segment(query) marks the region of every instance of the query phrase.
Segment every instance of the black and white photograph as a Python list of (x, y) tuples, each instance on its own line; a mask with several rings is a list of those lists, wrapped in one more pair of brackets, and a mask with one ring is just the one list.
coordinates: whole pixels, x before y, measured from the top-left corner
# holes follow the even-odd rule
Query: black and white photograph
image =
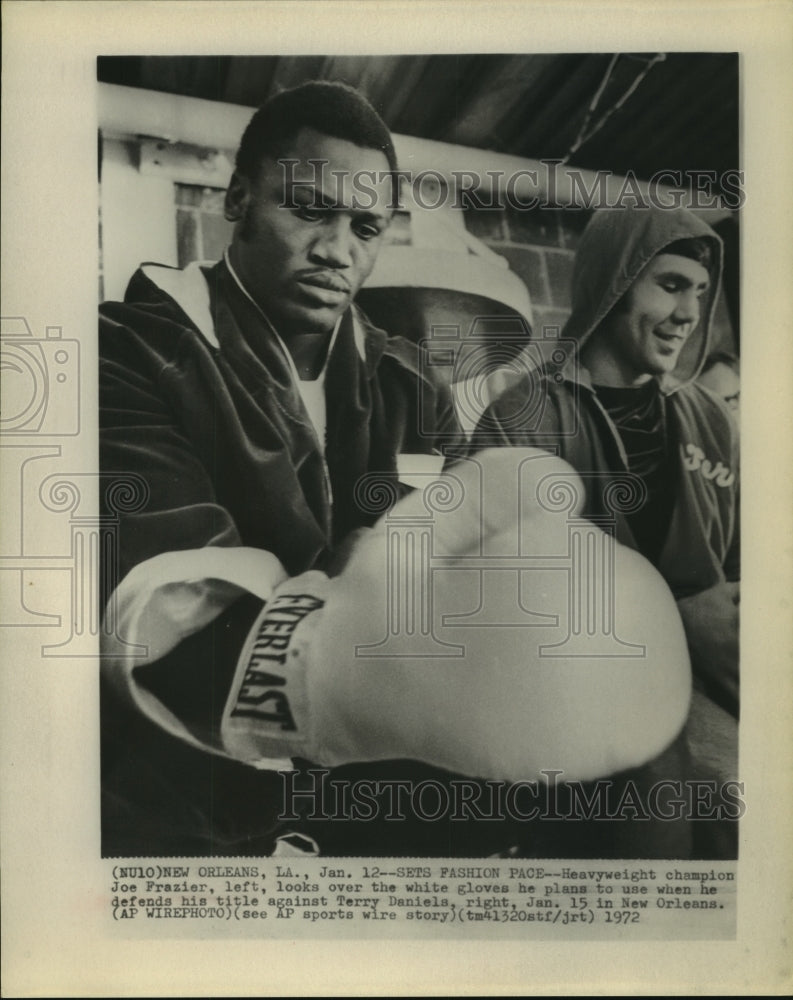
[[(104, 549), (103, 851), (107, 856), (267, 855), (291, 848), (325, 856), (736, 858), (741, 799), (738, 759), (740, 233), (739, 68), (737, 52), (347, 57), (99, 57), (102, 227), (99, 411), (102, 509), (113, 544)], [(127, 273), (134, 250), (145, 264)]]
[[(791, 140), (784, 134), (787, 9), (723, 2), (669, 24), (660, 5), (540, 6), (536, 4), (295, 2), (6, 5), (2, 353), (3, 531), (0, 558), (3, 706), (4, 963), (13, 995), (187, 995), (515, 993), (786, 993), (785, 936), (790, 900), (790, 576), (789, 244)], [(49, 969), (30, 942), (40, 921), (66, 932)], [(552, 973), (530, 949), (540, 942), (560, 968)], [(228, 948), (246, 959), (223, 980)], [(107, 957), (98, 971), (85, 965), (92, 947)]]

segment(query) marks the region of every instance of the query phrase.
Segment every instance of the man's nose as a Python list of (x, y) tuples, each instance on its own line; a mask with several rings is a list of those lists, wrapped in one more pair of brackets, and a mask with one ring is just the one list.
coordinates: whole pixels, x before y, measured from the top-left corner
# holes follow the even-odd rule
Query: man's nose
[(700, 316), (701, 302), (699, 296), (695, 290), (690, 290), (681, 294), (678, 300), (674, 315), (675, 320), (681, 324), (693, 324), (697, 322)]
[(350, 222), (340, 214), (326, 221), (318, 235), (312, 249), (312, 255), (328, 266), (339, 268), (351, 267), (352, 261), (352, 235)]

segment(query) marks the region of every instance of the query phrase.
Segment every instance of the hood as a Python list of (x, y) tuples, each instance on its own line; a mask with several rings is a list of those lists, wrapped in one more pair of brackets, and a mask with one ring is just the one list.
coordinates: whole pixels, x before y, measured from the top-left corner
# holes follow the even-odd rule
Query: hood
[(647, 264), (670, 244), (680, 239), (703, 238), (710, 242), (713, 252), (713, 264), (710, 271), (710, 284), (699, 322), (681, 353), (675, 371), (661, 379), (662, 388), (669, 392), (696, 378), (708, 353), (710, 331), (721, 279), (722, 263), (722, 240), (709, 226), (687, 209), (641, 208), (604, 209), (596, 212), (584, 231), (576, 255), (573, 274), (572, 311), (562, 336), (576, 341), (579, 352), (591, 335), (635, 281)]

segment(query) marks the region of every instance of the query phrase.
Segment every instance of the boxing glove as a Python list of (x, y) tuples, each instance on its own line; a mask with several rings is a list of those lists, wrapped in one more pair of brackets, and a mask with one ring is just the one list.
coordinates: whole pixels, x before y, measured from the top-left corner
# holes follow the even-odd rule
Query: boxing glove
[[(456, 465), (430, 485), (459, 499), (431, 510), (426, 489), (412, 492), (358, 539), (345, 569), (333, 579), (315, 570), (277, 584), (247, 638), (223, 714), (220, 734), (227, 754), (252, 764), (287, 755), (329, 766), (396, 758), (414, 759), (474, 777), (512, 781), (536, 779), (549, 770), (562, 771), (566, 780), (590, 780), (643, 764), (664, 750), (685, 723), (690, 697), (690, 666), (681, 622), (672, 594), (651, 564), (587, 521), (584, 545), (600, 553), (600, 566), (572, 557), (569, 540), (583, 494), (580, 479), (563, 460), (535, 449), (506, 448), (483, 452)], [(491, 605), (505, 598), (504, 572), (521, 581), (522, 603), (538, 601), (539, 614), (516, 624), (512, 608), (504, 610), (504, 620), (477, 624), (470, 614), (472, 580), (480, 582), (479, 602)], [(563, 483), (578, 499), (565, 512), (541, 497), (541, 484)], [(424, 540), (414, 554), (394, 542), (399, 530)], [(404, 643), (384, 642), (397, 628)], [(534, 553), (543, 554), (537, 570), (531, 568)], [(575, 631), (578, 643), (560, 641)], [(407, 599), (416, 594), (419, 611)], [(428, 634), (438, 641), (427, 649)]]

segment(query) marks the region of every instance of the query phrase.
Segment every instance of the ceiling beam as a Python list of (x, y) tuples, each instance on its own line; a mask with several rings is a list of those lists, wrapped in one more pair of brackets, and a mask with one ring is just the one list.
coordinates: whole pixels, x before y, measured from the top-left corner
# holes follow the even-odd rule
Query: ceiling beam
[[(400, 166), (415, 178), (425, 171), (443, 177), (452, 187), (459, 186), (461, 171), (470, 175), (464, 186), (499, 205), (506, 202), (516, 207), (586, 207), (583, 191), (596, 191), (610, 203), (616, 201), (624, 189), (626, 178), (606, 171), (581, 170), (573, 167), (550, 167), (549, 162), (394, 133), (394, 141)], [(99, 87), (98, 116), (100, 130), (113, 137), (152, 137), (229, 153), (235, 152), (243, 131), (255, 109), (241, 106), (111, 84), (101, 83)], [(675, 188), (659, 183), (654, 189), (660, 199), (672, 200)], [(702, 212), (711, 222), (731, 213), (720, 206)], [(648, 194), (649, 184), (640, 181), (635, 185), (642, 194)]]

